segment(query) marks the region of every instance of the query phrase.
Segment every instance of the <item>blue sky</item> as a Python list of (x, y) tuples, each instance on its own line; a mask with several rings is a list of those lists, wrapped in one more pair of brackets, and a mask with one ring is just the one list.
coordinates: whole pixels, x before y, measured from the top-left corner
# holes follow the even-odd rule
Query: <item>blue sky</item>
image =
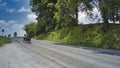
[(0, 36), (1, 34), (1, 29), (5, 29), (5, 34), (3, 35), (8, 35), (9, 34), (13, 35), (14, 32), (18, 32), (18, 35), (22, 35), (26, 32), (22, 30), (24, 29), (23, 28), (25, 24), (36, 21), (35, 19), (36, 17), (35, 13), (31, 12), (31, 6), (29, 4), (29, 0), (0, 0)]

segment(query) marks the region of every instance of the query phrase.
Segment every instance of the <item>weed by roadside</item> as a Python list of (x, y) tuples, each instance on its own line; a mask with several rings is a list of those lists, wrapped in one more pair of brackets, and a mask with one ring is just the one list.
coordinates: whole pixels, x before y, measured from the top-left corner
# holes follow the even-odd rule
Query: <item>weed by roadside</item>
[(9, 38), (0, 36), (0, 47), (5, 44), (10, 43), (11, 43), (11, 39)]

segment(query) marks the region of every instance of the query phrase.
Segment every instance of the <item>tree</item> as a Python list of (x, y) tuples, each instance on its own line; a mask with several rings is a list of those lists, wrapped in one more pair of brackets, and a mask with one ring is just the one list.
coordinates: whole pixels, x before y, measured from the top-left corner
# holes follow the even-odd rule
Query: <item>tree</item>
[(112, 23), (114, 23), (119, 20), (120, 20), (118, 13), (119, 13), (118, 10), (120, 10), (120, 0), (99, 0), (99, 7), (98, 7), (101, 13), (103, 20), (104, 24), (104, 28), (107, 29), (109, 26), (109, 20), (112, 21), (114, 22)]
[(77, 25), (78, 23), (78, 7), (80, 3), (79, 4), (79, 0), (57, 0), (57, 2), (55, 6), (57, 11), (56, 12), (54, 16), (54, 17), (57, 21), (56, 22), (58, 23), (58, 27), (72, 27)]
[(25, 29), (26, 33), (30, 35), (30, 37), (32, 37), (36, 35), (36, 26), (37, 24), (33, 22), (29, 24), (26, 24), (24, 27), (24, 31)]
[(104, 26), (104, 28), (106, 31), (109, 27), (109, 23), (111, 22), (108, 21), (113, 21), (114, 24), (116, 21), (120, 21), (120, 0), (79, 0), (80, 4), (80, 8), (81, 6), (80, 10), (85, 11), (88, 15), (88, 16), (92, 18), (93, 17), (92, 10), (92, 9), (96, 7), (98, 10), (99, 12), (100, 10), (101, 14), (103, 20)]
[(14, 32), (14, 37), (18, 36), (17, 35), (17, 32)]
[(95, 18), (99, 16), (94, 16), (94, 14), (92, 12), (93, 9), (95, 8), (99, 9), (98, 10), (101, 14), (103, 22), (104, 29), (107, 30), (109, 26), (109, 21), (113, 21), (114, 24), (116, 21), (120, 21), (120, 0), (30, 0), (30, 4), (32, 7), (32, 11), (35, 12), (38, 17), (37, 18), (38, 22), (36, 23), (38, 23), (36, 27), (37, 33), (37, 34), (50, 32), (51, 31), (55, 29), (55, 28), (59, 28), (59, 29), (63, 27), (73, 27), (78, 25), (78, 13), (79, 11), (86, 12), (87, 16), (94, 20), (95, 19), (97, 19)]
[(9, 39), (11, 36), (11, 34), (8, 34)]
[(45, 33), (50, 31), (55, 28), (55, 21), (53, 17), (54, 17), (55, 7), (54, 6), (57, 0), (31, 0), (30, 3), (32, 7), (32, 11), (35, 12), (37, 13), (35, 14), (39, 17), (37, 17), (38, 22), (37, 26), (38, 30), (37, 28), (38, 33), (37, 31), (38, 34), (40, 30), (40, 33), (42, 30), (42, 33)]
[(5, 30), (4, 29), (0, 30), (2, 31), (2, 37), (4, 34)]

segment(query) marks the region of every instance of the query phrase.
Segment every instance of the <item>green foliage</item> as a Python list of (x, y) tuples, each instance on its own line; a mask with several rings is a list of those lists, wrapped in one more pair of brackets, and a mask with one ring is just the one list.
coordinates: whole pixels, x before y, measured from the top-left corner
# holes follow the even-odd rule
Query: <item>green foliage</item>
[[(42, 29), (40, 28), (44, 28), (41, 30), (37, 30), (37, 34), (42, 33), (50, 32), (52, 30), (63, 27), (72, 27), (77, 25), (78, 21), (78, 12), (79, 0), (30, 0), (30, 3), (32, 7), (32, 11), (35, 12), (38, 17), (37, 16), (38, 24), (37, 28)], [(73, 6), (74, 4), (74, 8)]]
[(98, 24), (91, 24), (89, 25), (82, 25), (72, 28), (63, 28), (59, 30), (54, 31), (48, 34), (45, 34), (41, 36), (43, 40), (44, 39), (45, 39), (59, 42), (67, 44), (73, 44), (79, 46), (95, 47), (99, 48), (114, 49), (118, 49), (119, 51), (120, 47), (120, 37), (119, 33), (120, 35), (120, 31), (119, 28), (120, 30), (120, 25), (111, 25), (110, 27), (110, 31), (109, 31), (106, 33), (102, 31), (102, 25)]
[(54, 7), (54, 3), (48, 3), (47, 7), (53, 8)]
[[(31, 23), (26, 25), (25, 26), (24, 30), (32, 37), (35, 37), (39, 39), (46, 39), (60, 42), (70, 44), (74, 44), (78, 45), (95, 47), (102, 48), (107, 48), (120, 49), (120, 31), (118, 30), (120, 27), (119, 25), (111, 25), (108, 20), (113, 21), (114, 24), (117, 20), (118, 21), (120, 22), (120, 0), (30, 0), (30, 3), (32, 7), (32, 11), (36, 13), (38, 22), (35, 24)], [(78, 12), (81, 11), (86, 12), (88, 16), (94, 20), (99, 16), (94, 17), (94, 16), (92, 13), (93, 8), (95, 8), (96, 7), (100, 12), (103, 20), (103, 24), (97, 24), (79, 25), (78, 27)]]
[(33, 22), (34, 23), (26, 24), (24, 27), (24, 31), (25, 29), (26, 33), (30, 35), (30, 37), (32, 37), (36, 35), (36, 26), (37, 24)]
[(1, 37), (0, 35), (0, 47), (3, 45), (11, 42), (10, 38), (5, 37)]
[(58, 30), (54, 32), (51, 32), (46, 39), (51, 40), (52, 40), (55, 41), (53, 40), (60, 41), (62, 40), (60, 39), (64, 39), (68, 34), (70, 30), (70, 28), (63, 28), (60, 30)]
[(30, 4), (32, 7), (32, 11), (36, 13), (37, 17), (37, 19), (38, 23), (36, 27), (37, 33), (36, 31), (37, 35), (44, 33), (42, 34), (53, 31), (55, 29), (61, 29), (63, 27), (73, 27), (78, 25), (78, 12), (81, 11), (86, 12), (89, 17), (93, 19), (97, 19), (95, 18), (100, 16), (96, 16), (92, 14), (92, 9), (96, 7), (101, 14), (103, 20), (104, 26), (103, 30), (106, 31), (108, 28), (109, 30), (109, 21), (107, 20), (113, 21), (114, 24), (116, 21), (120, 21), (120, 16), (119, 12), (120, 8), (120, 0), (30, 0)]
[[(73, 27), (73, 26), (76, 26), (78, 22), (78, 4), (77, 3), (80, 3), (76, 0), (73, 1), (73, 0), (57, 0), (57, 3), (55, 4), (55, 7), (57, 11), (55, 12), (54, 18), (55, 18), (57, 23), (59, 24), (60, 27)], [(74, 4), (74, 7), (72, 6)], [(72, 4), (72, 3), (74, 3)], [(72, 2), (71, 2), (72, 1)]]
[(50, 32), (52, 30), (56, 27), (55, 19), (52, 17), (54, 17), (54, 13), (56, 10), (55, 9), (55, 5), (57, 1), (58, 0), (31, 0), (30, 3), (32, 7), (32, 11), (36, 13), (38, 22), (36, 23), (38, 23), (36, 27), (37, 29), (37, 35), (41, 34), (42, 33)]
[(119, 31), (120, 27), (119, 25), (116, 25), (116, 27), (114, 27), (115, 25), (114, 26), (112, 25), (110, 29), (112, 29), (107, 33), (105, 34), (102, 40), (102, 43), (104, 43), (103, 46), (105, 48), (109, 48), (107, 49), (111, 48), (116, 49), (120, 49), (120, 29)]
[[(107, 14), (106, 18), (107, 18), (112, 21), (113, 21), (114, 24), (116, 21), (120, 21), (120, 16), (119, 18), (120, 14), (119, 16), (120, 4), (120, 0), (106, 0), (108, 1), (104, 0), (101, 2), (101, 6), (100, 4), (101, 8), (100, 7), (101, 11), (101, 12), (106, 11), (106, 16)], [(102, 14), (104, 14), (103, 12)]]
[(80, 11), (82, 11), (86, 12), (89, 17), (93, 19), (96, 19), (96, 16), (95, 18), (92, 12), (92, 9), (96, 7), (101, 14), (103, 20), (104, 26), (104, 30), (110, 29), (109, 28), (109, 22), (110, 24), (109, 20), (113, 22), (114, 24), (117, 20), (118, 21), (120, 22), (120, 13), (119, 15), (120, 11), (120, 0), (79, 0), (80, 6)]

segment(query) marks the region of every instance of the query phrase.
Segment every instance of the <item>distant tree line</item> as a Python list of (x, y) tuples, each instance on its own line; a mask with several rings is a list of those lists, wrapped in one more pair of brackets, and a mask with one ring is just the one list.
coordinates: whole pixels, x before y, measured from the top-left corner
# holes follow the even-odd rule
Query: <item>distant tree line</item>
[(64, 27), (72, 27), (70, 28), (77, 26), (78, 26), (78, 13), (79, 11), (86, 12), (87, 14), (87, 16), (91, 17), (89, 18), (94, 18), (96, 19), (97, 15), (95, 18), (94, 16), (92, 12), (93, 8), (97, 8), (98, 10), (101, 14), (103, 22), (103, 27), (105, 31), (109, 29), (109, 25), (111, 20), (115, 25), (115, 22), (120, 22), (120, 0), (30, 0), (30, 4), (32, 7), (32, 11), (36, 13), (37, 17), (37, 21), (39, 22), (35, 23), (31, 23), (26, 25), (25, 26), (24, 30), (31, 35), (31, 37), (35, 35), (37, 35), (47, 33), (56, 29), (60, 29)]
[[(7, 37), (11, 37), (11, 35), (12, 34), (4, 35), (5, 29), (1, 29), (2, 35), (3, 36)], [(17, 36), (17, 32), (14, 32), (13, 36), (16, 37)]]

